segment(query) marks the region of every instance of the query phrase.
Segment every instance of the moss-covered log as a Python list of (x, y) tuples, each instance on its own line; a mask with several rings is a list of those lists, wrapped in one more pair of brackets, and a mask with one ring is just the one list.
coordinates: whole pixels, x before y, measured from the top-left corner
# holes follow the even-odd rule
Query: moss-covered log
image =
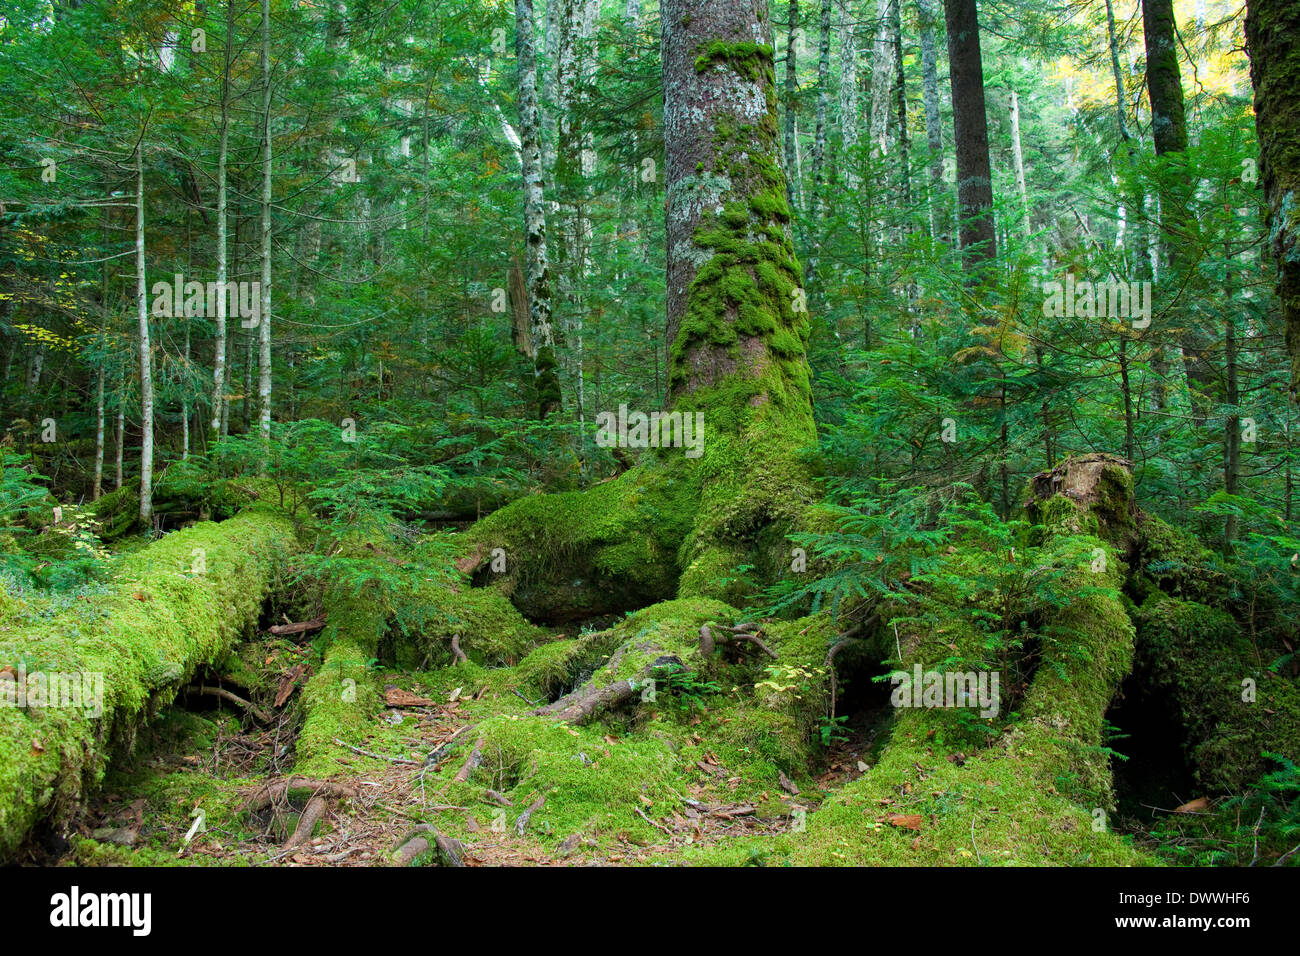
[[(26, 677), (25, 706), (0, 706), (0, 859), (9, 855), (41, 819), (64, 822), (98, 781), (115, 747), (129, 745), (139, 724), (171, 701), (199, 667), (216, 662), (256, 624), (265, 597), (274, 584), (286, 557), (296, 550), (295, 527), (286, 517), (263, 511), (249, 511), (220, 524), (204, 523), (170, 535), (122, 559), (106, 588), (91, 588), (48, 613), (17, 600), (6, 601), (0, 621), (0, 667), (10, 666), (6, 700), (18, 703), (18, 678)], [(62, 690), (81, 689), (80, 706), (36, 706), (41, 685), (51, 689), (57, 682)], [(59, 703), (76, 703), (68, 692)]]

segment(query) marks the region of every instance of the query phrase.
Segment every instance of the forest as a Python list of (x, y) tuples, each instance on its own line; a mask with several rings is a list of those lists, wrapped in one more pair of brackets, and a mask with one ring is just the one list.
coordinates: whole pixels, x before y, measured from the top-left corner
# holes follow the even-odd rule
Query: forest
[(0, 29), (0, 863), (42, 867), (960, 866), (1300, 867), (1300, 3), (1274, 0), (5, 0)]

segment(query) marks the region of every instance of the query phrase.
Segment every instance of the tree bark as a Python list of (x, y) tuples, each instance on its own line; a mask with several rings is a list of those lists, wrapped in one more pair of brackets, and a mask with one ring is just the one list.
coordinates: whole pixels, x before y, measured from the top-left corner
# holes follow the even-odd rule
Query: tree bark
[(929, 159), (929, 212), (932, 237), (945, 242), (949, 239), (951, 213), (948, 192), (944, 182), (942, 126), (940, 108), (935, 32), (941, 22), (935, 6), (935, 0), (917, 0), (921, 47), (923, 98)]
[(522, 171), (523, 175), (526, 258), (526, 278), (534, 356), (534, 378), (538, 417), (543, 420), (561, 407), (561, 401), (551, 314), (550, 274), (548, 269), (540, 135), (540, 120), (537, 99), (537, 73), (532, 0), (515, 0)]
[(261, 57), (263, 133), (261, 209), (261, 303), (257, 338), (259, 374), (258, 389), (259, 413), (259, 430), (263, 440), (270, 440), (272, 402), (272, 366), (271, 315), (272, 293), (272, 231), (271, 218), (272, 184), (271, 85), (270, 52), (271, 45), (269, 0), (262, 0), (262, 34)]
[(787, 199), (792, 210), (796, 208), (796, 195), (798, 162), (797, 151), (797, 55), (799, 20), (800, 14), (798, 0), (789, 0), (788, 11), (788, 29), (786, 46), (784, 104), (784, 149), (787, 180)]
[(817, 112), (812, 165), (813, 197), (813, 210), (812, 217), (814, 224), (820, 222), (823, 205), (823, 180), (830, 92), (830, 48), (832, 0), (822, 0), (820, 15)]
[[(1188, 144), (1183, 95), (1178, 55), (1176, 19), (1172, 0), (1142, 0), (1144, 39), (1147, 63), (1146, 78), (1152, 113), (1152, 131), (1156, 155), (1181, 166)], [(1164, 239), (1165, 259), (1176, 275), (1186, 278), (1194, 266), (1187, 258), (1187, 203), (1191, 192), (1181, 185), (1161, 190), (1160, 198), (1160, 223)], [(1181, 336), (1182, 357), (1196, 421), (1203, 421), (1207, 413), (1207, 390), (1214, 379), (1203, 337), (1188, 324)]]
[(227, 173), (229, 133), (230, 77), (234, 28), (234, 0), (226, 0), (226, 35), (224, 41), (219, 148), (218, 154), (216, 215), (217, 221), (216, 276), (219, 292), (216, 308), (211, 419), (209, 429), (209, 446), (215, 445), (220, 438), (224, 410), (227, 343), (227, 295), (226, 286), (228, 278), (227, 235)]
[(839, 112), (841, 131), (841, 164), (845, 170), (844, 177), (845, 186), (851, 191), (856, 189), (859, 181), (856, 171), (856, 162), (853, 155), (859, 140), (859, 113), (857, 79), (857, 57), (855, 25), (846, 10), (841, 33)]
[(1300, 389), (1300, 213), (1296, 212), (1300, 197), (1300, 132), (1296, 120), (1300, 85), (1300, 7), (1289, 0), (1249, 0), (1245, 34), (1250, 55), (1257, 133), (1260, 146), (1259, 180), (1266, 200), (1270, 243), (1278, 268), (1278, 291), (1292, 363), (1291, 391)]
[(145, 253), (143, 142), (139, 142), (135, 149), (136, 171), (136, 258), (138, 334), (142, 420), (141, 425), (141, 462), (139, 504), (139, 516), (143, 526), (147, 531), (152, 525), (152, 488), (154, 437), (154, 394), (152, 377), (150, 336)]
[(976, 0), (944, 0), (950, 67), (958, 184), (959, 238), (964, 270), (970, 282), (979, 282), (986, 268), (997, 258), (985, 97)]

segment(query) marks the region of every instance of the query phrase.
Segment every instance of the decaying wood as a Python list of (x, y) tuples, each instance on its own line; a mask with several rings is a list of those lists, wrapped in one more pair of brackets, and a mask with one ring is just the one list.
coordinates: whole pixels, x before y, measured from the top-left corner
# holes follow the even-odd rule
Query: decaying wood
[(460, 635), (453, 635), (450, 646), (456, 663), (464, 663), (469, 660), (462, 650), (459, 643)]
[(377, 753), (354, 746), (336, 737), (332, 741), (337, 745), (342, 746), (358, 754), (393, 763), (413, 765), (420, 763), (419, 761), (400, 757), (389, 756)]
[(672, 656), (661, 656), (643, 668), (635, 677), (621, 680), (598, 688), (592, 682), (553, 703), (529, 712), (529, 716), (549, 716), (576, 725), (584, 724), (600, 713), (616, 708), (636, 697), (655, 671), (671, 666), (682, 667), (681, 661)]
[(321, 629), (326, 625), (326, 615), (322, 614), (316, 618), (306, 621), (280, 625), (272, 625), (267, 631), (273, 636), (284, 636), (298, 634)]
[(183, 693), (213, 696), (237, 705), (261, 723), (270, 723), (271, 719), (266, 713), (250, 702), (223, 688), (199, 684), (201, 685), (187, 687)]

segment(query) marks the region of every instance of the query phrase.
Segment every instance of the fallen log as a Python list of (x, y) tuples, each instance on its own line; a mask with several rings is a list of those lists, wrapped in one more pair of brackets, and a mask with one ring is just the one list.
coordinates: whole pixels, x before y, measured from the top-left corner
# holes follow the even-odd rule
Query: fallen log
[(294, 525), (286, 516), (252, 509), (220, 524), (204, 523), (171, 534), (123, 558), (105, 592), (44, 619), (20, 601), (9, 599), (0, 613), (0, 667), (11, 661), (38, 659), (44, 672), (76, 684), (91, 699), (80, 706), (36, 706), (0, 707), (0, 859), (6, 859), (39, 821), (65, 826), (102, 776), (114, 742), (129, 742), (150, 713), (170, 703), (201, 666), (213, 664), (255, 627), (266, 595), (282, 562), (296, 549)]

